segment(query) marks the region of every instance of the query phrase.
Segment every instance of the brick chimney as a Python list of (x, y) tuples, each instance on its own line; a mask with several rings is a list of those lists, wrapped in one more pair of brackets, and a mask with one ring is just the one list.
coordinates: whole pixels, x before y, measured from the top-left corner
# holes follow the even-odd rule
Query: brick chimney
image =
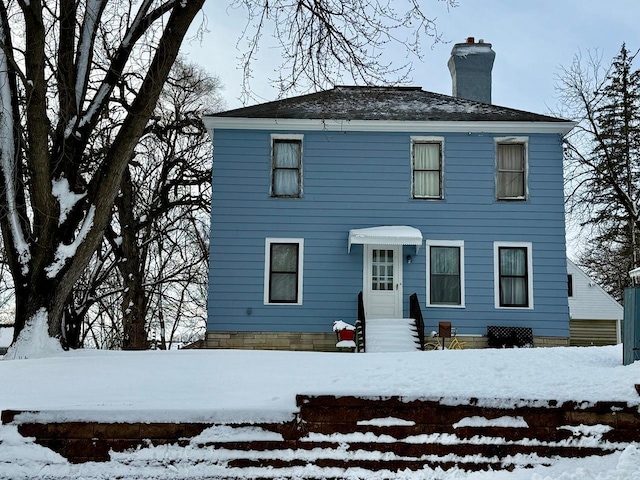
[(490, 43), (486, 43), (481, 38), (477, 43), (473, 37), (469, 37), (465, 43), (454, 44), (448, 64), (452, 79), (452, 95), (456, 97), (491, 104), (492, 69), (495, 55)]

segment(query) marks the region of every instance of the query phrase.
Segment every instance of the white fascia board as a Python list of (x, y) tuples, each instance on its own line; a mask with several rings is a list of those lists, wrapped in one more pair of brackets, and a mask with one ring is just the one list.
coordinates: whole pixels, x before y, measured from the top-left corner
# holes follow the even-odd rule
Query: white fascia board
[(203, 121), (206, 127), (211, 133), (216, 129), (278, 130), (335, 131), (409, 132), (458, 133), (491, 133), (514, 134), (550, 133), (565, 135), (575, 126), (577, 122), (532, 122), (498, 121), (493, 122), (483, 121), (408, 121), (370, 120), (332, 120), (310, 119), (280, 119), (229, 117), (210, 117), (204, 116)]

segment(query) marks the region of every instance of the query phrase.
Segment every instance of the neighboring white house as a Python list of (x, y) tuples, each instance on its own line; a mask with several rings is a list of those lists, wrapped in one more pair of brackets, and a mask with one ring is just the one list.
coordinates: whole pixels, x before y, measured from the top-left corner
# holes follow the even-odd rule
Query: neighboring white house
[(570, 315), (570, 345), (576, 346), (617, 344), (621, 342), (621, 325), (624, 309), (616, 300), (607, 293), (592, 279), (574, 263), (567, 258), (568, 282), (568, 295)]

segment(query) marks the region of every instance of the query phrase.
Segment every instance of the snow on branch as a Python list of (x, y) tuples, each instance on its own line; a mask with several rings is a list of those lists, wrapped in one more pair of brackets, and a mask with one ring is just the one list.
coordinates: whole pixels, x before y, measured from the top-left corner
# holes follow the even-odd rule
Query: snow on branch
[(68, 245), (62, 244), (59, 245), (56, 251), (54, 261), (48, 266), (45, 269), (48, 278), (55, 278), (66, 264), (67, 260), (74, 256), (79, 246), (84, 240), (92, 227), (95, 214), (95, 206), (92, 205), (89, 210), (86, 216), (82, 226), (76, 237), (72, 243)]
[[(86, 111), (79, 121), (78, 126), (83, 127), (94, 122), (97, 115), (104, 107), (109, 100), (111, 94), (133, 50), (136, 41), (147, 31), (151, 24), (176, 7), (177, 3), (176, 0), (169, 0), (151, 11), (153, 0), (144, 0), (139, 9), (133, 21), (129, 27), (120, 45), (115, 56), (112, 60), (108, 70), (109, 74), (105, 77)], [(78, 94), (76, 84), (76, 95)]]
[(58, 225), (62, 225), (66, 219), (69, 213), (77, 203), (85, 197), (86, 193), (77, 194), (70, 190), (69, 183), (67, 178), (63, 177), (52, 182), (52, 194), (57, 200), (60, 206), (60, 213), (58, 221)]
[[(11, 87), (9, 68), (9, 63), (5, 49), (0, 49), (0, 161), (4, 182), (4, 186), (8, 216), (8, 221), (15, 248), (17, 252), (22, 274), (26, 275), (29, 270), (29, 263), (31, 259), (31, 253), (20, 222), (16, 200), (16, 151), (14, 135), (14, 119), (12, 110), (13, 94)], [(6, 46), (7, 40), (5, 26), (0, 21), (0, 42)]]
[(106, 2), (103, 0), (87, 0), (84, 20), (78, 46), (77, 67), (75, 91), (76, 99), (76, 108), (80, 111), (82, 107), (82, 103), (92, 55), (94, 39), (99, 25), (99, 19), (101, 10)]

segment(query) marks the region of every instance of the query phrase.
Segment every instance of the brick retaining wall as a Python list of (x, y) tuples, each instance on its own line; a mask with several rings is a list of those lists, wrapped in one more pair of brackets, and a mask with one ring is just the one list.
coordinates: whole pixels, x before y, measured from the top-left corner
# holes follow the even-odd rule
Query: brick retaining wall
[[(35, 438), (37, 443), (59, 453), (71, 462), (111, 461), (110, 452), (135, 452), (139, 446), (169, 444), (222, 451), (231, 464), (238, 466), (269, 468), (305, 464), (305, 452), (320, 449), (325, 452), (313, 464), (399, 471), (407, 468), (415, 470), (426, 466), (457, 467), (465, 469), (506, 468), (516, 455), (523, 455), (521, 466), (530, 466), (528, 458), (535, 458), (548, 465), (558, 457), (583, 457), (591, 455), (603, 455), (624, 449), (629, 443), (640, 447), (640, 414), (637, 407), (621, 402), (587, 403), (525, 400), (468, 399), (464, 402), (454, 399), (409, 399), (402, 397), (368, 398), (324, 396), (297, 396), (299, 412), (295, 421), (277, 424), (258, 424), (252, 426), (280, 434), (281, 440), (250, 439), (196, 442), (192, 439), (214, 423), (106, 423), (90, 422), (38, 423), (33, 414), (21, 419), (18, 411), (4, 411), (1, 416), (2, 424), (16, 424), (20, 435)], [(380, 452), (380, 460), (372, 463), (364, 457), (356, 461), (347, 452)], [(252, 450), (271, 452), (258, 461), (234, 454)], [(490, 424), (491, 420), (507, 416), (518, 424)], [(485, 418), (487, 425), (457, 423), (464, 419)], [(390, 425), (371, 423), (376, 419), (392, 421)], [(300, 452), (299, 460), (294, 452)]]

